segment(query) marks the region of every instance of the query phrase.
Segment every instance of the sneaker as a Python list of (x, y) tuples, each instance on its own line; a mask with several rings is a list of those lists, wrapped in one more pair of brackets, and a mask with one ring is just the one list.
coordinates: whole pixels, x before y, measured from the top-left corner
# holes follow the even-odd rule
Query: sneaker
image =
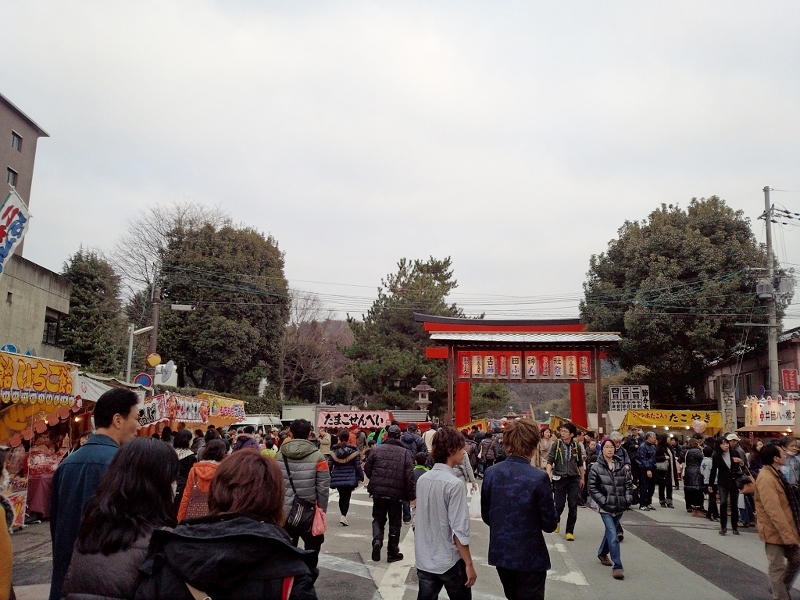
[(405, 521), (404, 519), (403, 524), (405, 525), (409, 525), (413, 522), (411, 520)]
[(736, 529), (735, 529), (732, 531), (733, 535), (738, 535), (736, 536), (740, 535), (739, 531)]
[(647, 506), (648, 510), (655, 511), (656, 509), (652, 504)]
[(623, 580), (624, 578), (624, 571), (621, 569), (613, 569), (612, 574), (613, 578), (619, 580)]
[(727, 529), (721, 529), (719, 532), (719, 534), (724, 536), (725, 535), (727, 534)]
[(565, 537), (566, 540), (569, 541), (574, 541), (575, 539), (574, 535), (571, 533), (567, 533)]
[(607, 554), (603, 555), (598, 555), (598, 558), (601, 563), (602, 564), (606, 566), (613, 566), (612, 562), (609, 558)]
[(639, 509), (641, 511), (649, 511), (652, 509), (646, 506), (640, 506)]
[(374, 546), (372, 552), (372, 557), (371, 555), (372, 560), (376, 562), (380, 562), (381, 556), (381, 547), (379, 546)]
[(554, 531), (554, 533), (559, 533), (560, 531), (560, 522), (559, 522), (556, 527)]
[(349, 524), (346, 516), (342, 515), (339, 522), (342, 526), (349, 526)]
[(387, 562), (391, 563), (394, 562), (403, 560), (404, 556), (403, 554), (398, 552), (399, 553), (393, 554), (388, 554), (387, 557)]

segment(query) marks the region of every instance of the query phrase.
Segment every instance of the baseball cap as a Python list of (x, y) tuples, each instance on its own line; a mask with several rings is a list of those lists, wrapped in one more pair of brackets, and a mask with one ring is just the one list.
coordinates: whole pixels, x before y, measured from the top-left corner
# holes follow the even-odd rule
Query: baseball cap
[(727, 435), (726, 435), (725, 439), (729, 441), (733, 440), (738, 441), (742, 440), (741, 439), (736, 433), (731, 433)]
[(388, 429), (387, 431), (389, 435), (394, 435), (399, 436), (401, 433), (400, 427), (396, 425), (391, 425)]

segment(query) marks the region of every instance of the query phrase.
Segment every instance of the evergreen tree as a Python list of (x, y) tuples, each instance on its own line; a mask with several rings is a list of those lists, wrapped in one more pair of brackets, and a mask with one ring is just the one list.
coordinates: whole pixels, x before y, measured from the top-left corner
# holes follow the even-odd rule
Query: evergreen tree
[(351, 360), (350, 371), (360, 386), (361, 392), (387, 407), (413, 408), (415, 397), (409, 390), (417, 385), (424, 374), (429, 382), (438, 392), (432, 396), (431, 413), (442, 414), (441, 398), (446, 398), (447, 379), (446, 375), (447, 361), (425, 359), (425, 349), (431, 342), (422, 325), (414, 320), (414, 312), (440, 316), (462, 317), (464, 313), (454, 304), (448, 304), (446, 300), (451, 291), (457, 287), (451, 268), (451, 258), (438, 260), (431, 257), (426, 261), (402, 259), (398, 264), (397, 273), (388, 275), (382, 282), (378, 290), (378, 297), (362, 321), (347, 317), (356, 341), (344, 351)]
[(64, 264), (62, 274), (71, 281), (70, 311), (61, 324), (60, 342), (65, 348), (65, 360), (78, 363), (87, 371), (115, 376), (120, 376), (126, 349), (126, 325), (122, 315), (120, 297), (120, 280), (109, 263), (97, 252), (81, 249)]
[[(248, 392), (255, 393), (258, 378), (263, 376), (279, 386), (281, 345), (289, 313), (289, 294), (284, 272), (284, 258), (274, 239), (252, 229), (207, 224), (195, 229), (182, 229), (172, 232), (163, 260), (162, 275), (163, 300), (159, 326), (158, 347), (164, 361), (171, 359), (178, 365), (179, 384), (224, 392), (244, 387), (254, 387)], [(169, 309), (171, 303), (194, 305), (195, 311), (181, 313)]]
[(693, 199), (687, 210), (663, 205), (642, 222), (627, 222), (619, 229), (619, 238), (609, 242), (607, 251), (591, 258), (588, 279), (584, 284), (585, 298), (581, 303), (581, 317), (590, 331), (619, 331), (624, 340), (609, 352), (629, 374), (632, 381), (650, 385), (652, 399), (657, 405), (682, 404), (703, 396), (704, 370), (709, 362), (764, 343), (767, 328), (757, 327), (749, 331), (735, 323), (744, 322), (766, 322), (765, 306), (756, 299), (752, 269), (766, 267), (766, 252), (755, 240), (748, 221), (741, 211), (734, 211), (716, 196), (706, 199)]

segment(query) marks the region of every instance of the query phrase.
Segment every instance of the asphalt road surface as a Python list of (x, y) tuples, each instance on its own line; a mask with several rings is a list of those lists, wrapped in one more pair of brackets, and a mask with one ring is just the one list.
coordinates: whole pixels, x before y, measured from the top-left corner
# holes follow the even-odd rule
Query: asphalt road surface
[[(741, 536), (719, 536), (718, 524), (686, 514), (682, 493), (677, 490), (674, 494), (675, 510), (659, 508), (653, 512), (630, 511), (622, 518), (626, 533), (622, 548), (622, 559), (626, 577), (624, 581), (613, 580), (610, 568), (600, 564), (596, 556), (603, 531), (600, 515), (587, 508), (580, 508), (573, 542), (566, 542), (562, 534), (545, 534), (553, 567), (548, 574), (546, 596), (553, 599), (580, 600), (612, 598), (619, 600), (698, 598), (753, 600), (770, 598), (764, 549), (754, 529), (741, 529)], [(404, 560), (388, 565), (384, 549), (381, 563), (371, 562), (371, 501), (364, 488), (354, 491), (349, 517), (350, 527), (340, 526), (336, 492), (332, 490), (329, 512), (329, 528), (319, 561), (320, 575), (316, 585), (320, 600), (413, 600), (417, 594), (412, 528), (404, 525), (401, 544)], [(47, 599), (50, 573), (50, 544), (48, 523), (30, 526), (12, 536), (14, 547), (14, 583), (18, 600)], [(488, 527), (478, 519), (472, 519), (472, 552), (478, 576), (473, 592), (474, 600), (502, 600), (504, 596), (495, 569), (487, 564)], [(800, 598), (800, 592), (795, 591), (793, 598)]]

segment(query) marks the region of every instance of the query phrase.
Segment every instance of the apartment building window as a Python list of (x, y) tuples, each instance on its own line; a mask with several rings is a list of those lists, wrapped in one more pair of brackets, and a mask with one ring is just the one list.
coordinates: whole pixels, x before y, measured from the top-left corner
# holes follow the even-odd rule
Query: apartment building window
[(12, 148), (20, 152), (22, 151), (22, 145), (23, 137), (16, 133), (12, 131), (12, 137), (11, 144)]
[(9, 167), (7, 169), (7, 183), (12, 186), (16, 187), (18, 178), (18, 173), (14, 170)]
[(61, 314), (55, 311), (48, 310), (45, 316), (45, 319), (42, 343), (53, 345), (58, 345), (60, 336), (60, 321)]

